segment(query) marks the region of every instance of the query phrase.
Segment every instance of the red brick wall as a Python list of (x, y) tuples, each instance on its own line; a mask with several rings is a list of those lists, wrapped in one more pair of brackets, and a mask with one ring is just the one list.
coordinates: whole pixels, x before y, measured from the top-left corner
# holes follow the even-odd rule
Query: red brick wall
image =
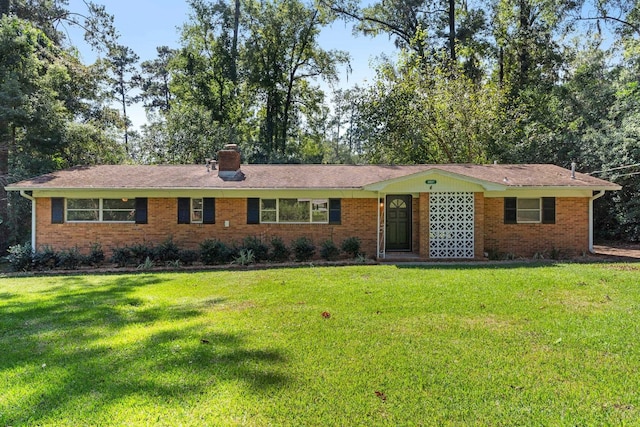
[[(177, 198), (148, 198), (148, 224), (114, 223), (77, 223), (51, 224), (51, 201), (47, 198), (37, 198), (37, 246), (49, 245), (56, 249), (63, 249), (77, 246), (79, 250), (86, 252), (92, 243), (100, 242), (108, 257), (113, 247), (138, 243), (157, 244), (172, 236), (175, 243), (182, 248), (197, 249), (200, 242), (209, 238), (216, 238), (228, 243), (239, 242), (247, 236), (258, 236), (268, 242), (274, 237), (280, 237), (288, 244), (297, 237), (304, 236), (311, 238), (319, 251), (321, 242), (330, 238), (339, 246), (345, 238), (355, 236), (360, 237), (363, 251), (370, 257), (376, 255), (377, 199), (342, 199), (341, 225), (313, 224), (247, 224), (247, 199), (216, 199), (216, 224), (177, 224)], [(229, 221), (229, 227), (224, 226), (225, 221)]]
[(553, 249), (560, 250), (562, 256), (568, 256), (579, 255), (588, 250), (588, 198), (556, 198), (556, 224), (504, 224), (504, 198), (485, 198), (485, 218), (484, 243), (485, 251), (497, 250), (502, 253), (508, 253), (520, 257), (532, 257), (536, 253), (548, 256)]

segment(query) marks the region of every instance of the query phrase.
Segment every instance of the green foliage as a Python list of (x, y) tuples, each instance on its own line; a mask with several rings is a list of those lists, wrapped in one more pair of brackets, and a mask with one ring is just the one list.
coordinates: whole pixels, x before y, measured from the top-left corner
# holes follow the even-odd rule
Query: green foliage
[(320, 252), (321, 257), (326, 260), (331, 261), (336, 260), (340, 254), (340, 250), (335, 243), (331, 240), (326, 240), (321, 243)]
[(160, 262), (164, 262), (176, 260), (180, 258), (180, 248), (173, 242), (173, 238), (169, 237), (164, 241), (152, 250), (153, 254), (153, 258), (152, 259)]
[(243, 239), (242, 245), (242, 249), (251, 250), (256, 263), (268, 259), (268, 253), (269, 249), (268, 245), (263, 242), (259, 237), (255, 236), (248, 236)]
[(233, 251), (223, 242), (216, 239), (208, 239), (200, 243), (200, 259), (205, 265), (222, 264), (232, 261)]
[(41, 247), (34, 253), (32, 258), (33, 268), (36, 270), (50, 270), (55, 268), (59, 263), (59, 254), (51, 247), (47, 245)]
[(269, 255), (269, 259), (273, 261), (279, 262), (283, 262), (289, 260), (291, 253), (290, 249), (286, 245), (282, 239), (278, 237), (274, 237), (271, 241), (271, 251)]
[(86, 258), (79, 251), (77, 247), (72, 248), (68, 249), (57, 252), (57, 262), (56, 267), (69, 270), (73, 270), (77, 269), (80, 265), (86, 263)]
[(88, 265), (96, 266), (101, 264), (105, 259), (104, 252), (100, 243), (96, 242), (96, 243), (91, 244), (89, 254), (86, 258), (85, 262), (86, 261)]
[(199, 254), (197, 251), (193, 250), (186, 249), (182, 249), (181, 251), (180, 249), (178, 256), (178, 260), (183, 264), (188, 266), (191, 265), (199, 260)]
[(119, 267), (124, 267), (133, 264), (135, 261), (132, 253), (130, 248), (126, 246), (122, 247), (116, 247), (112, 249), (112, 255), (110, 260), (114, 263)]
[(361, 240), (357, 237), (349, 237), (344, 240), (341, 245), (342, 251), (350, 255), (354, 258), (358, 256), (361, 252)]
[(299, 237), (292, 242), (291, 245), (295, 261), (300, 262), (304, 262), (310, 260), (315, 254), (316, 248), (311, 239), (304, 237)]
[(30, 244), (27, 243), (22, 245), (19, 244), (8, 247), (8, 254), (6, 258), (9, 263), (12, 270), (17, 272), (18, 271), (29, 271), (32, 267), (32, 257), (33, 253), (32, 248)]
[(245, 266), (256, 262), (256, 258), (252, 249), (248, 249), (242, 248), (237, 255), (233, 257), (233, 263), (239, 265)]

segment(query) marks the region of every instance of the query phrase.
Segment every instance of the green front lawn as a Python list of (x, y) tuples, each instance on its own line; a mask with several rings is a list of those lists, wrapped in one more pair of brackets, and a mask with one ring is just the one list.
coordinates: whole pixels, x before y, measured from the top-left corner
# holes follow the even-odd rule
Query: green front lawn
[(37, 425), (314, 425), (633, 425), (640, 422), (640, 265), (620, 264), (569, 265), (405, 268), (390, 266), (371, 266), (215, 272), (19, 278), (0, 278), (0, 426)]

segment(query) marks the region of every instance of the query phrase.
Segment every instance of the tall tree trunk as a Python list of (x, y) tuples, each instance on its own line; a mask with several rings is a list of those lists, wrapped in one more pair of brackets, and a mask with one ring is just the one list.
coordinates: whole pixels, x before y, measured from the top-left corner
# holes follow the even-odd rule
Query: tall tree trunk
[(232, 47), (231, 53), (232, 55), (232, 63), (231, 78), (234, 85), (237, 85), (237, 71), (238, 51), (237, 46), (238, 42), (238, 38), (240, 15), (240, 0), (235, 0), (233, 32)]
[(8, 247), (9, 228), (8, 227), (8, 195), (5, 188), (9, 180), (9, 157), (10, 147), (12, 144), (12, 136), (7, 122), (3, 121), (0, 124), (0, 254), (3, 254)]
[(449, 34), (450, 56), (452, 62), (455, 62), (457, 57), (456, 52), (455, 39), (456, 35), (455, 22), (455, 0), (448, 0), (448, 14)]
[(531, 31), (530, 30), (530, 6), (527, 0), (519, 0), (519, 29), (518, 54), (519, 70), (518, 83), (519, 87), (518, 90), (520, 90), (527, 84), (529, 76), (530, 66), (529, 40)]

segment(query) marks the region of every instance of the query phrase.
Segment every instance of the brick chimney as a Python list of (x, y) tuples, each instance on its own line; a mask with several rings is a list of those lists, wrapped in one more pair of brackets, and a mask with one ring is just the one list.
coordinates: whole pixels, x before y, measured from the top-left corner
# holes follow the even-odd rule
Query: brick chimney
[(217, 159), (218, 167), (218, 175), (222, 180), (239, 181), (244, 180), (244, 175), (240, 169), (240, 164), (241, 156), (236, 144), (226, 144), (222, 150), (218, 151)]

